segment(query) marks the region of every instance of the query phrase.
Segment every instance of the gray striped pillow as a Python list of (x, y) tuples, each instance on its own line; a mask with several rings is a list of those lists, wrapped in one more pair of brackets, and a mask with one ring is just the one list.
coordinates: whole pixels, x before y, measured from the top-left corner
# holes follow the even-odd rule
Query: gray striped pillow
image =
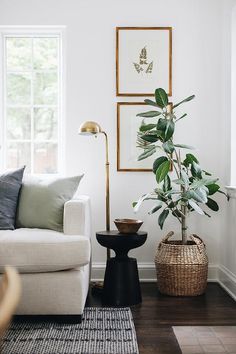
[(14, 231), (15, 226), (15, 222), (17, 206), (20, 189), (22, 184), (22, 180), (25, 167), (16, 170), (5, 173), (0, 176), (0, 229), (5, 230), (9, 229)]

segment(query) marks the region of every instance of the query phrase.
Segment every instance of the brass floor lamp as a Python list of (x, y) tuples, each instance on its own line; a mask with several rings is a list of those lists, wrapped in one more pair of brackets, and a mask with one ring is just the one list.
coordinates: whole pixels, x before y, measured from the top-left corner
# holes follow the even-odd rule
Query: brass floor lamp
[[(109, 179), (109, 164), (108, 143), (108, 137), (106, 132), (102, 130), (99, 124), (95, 122), (91, 121), (86, 121), (80, 126), (79, 130), (79, 134), (82, 135), (88, 135), (86, 136), (92, 135), (103, 134), (105, 137), (106, 157), (105, 168), (106, 166), (106, 231), (110, 231), (110, 200)], [(107, 249), (107, 259), (110, 259), (111, 253), (110, 249)]]

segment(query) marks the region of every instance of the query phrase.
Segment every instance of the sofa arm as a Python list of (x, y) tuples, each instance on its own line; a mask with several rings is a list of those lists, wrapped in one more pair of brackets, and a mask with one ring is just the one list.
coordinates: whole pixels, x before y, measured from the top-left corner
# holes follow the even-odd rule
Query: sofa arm
[(85, 196), (77, 196), (76, 198), (66, 202), (64, 206), (64, 219), (63, 224), (64, 234), (69, 235), (84, 235), (90, 237), (91, 231), (91, 220), (90, 201), (89, 197)]

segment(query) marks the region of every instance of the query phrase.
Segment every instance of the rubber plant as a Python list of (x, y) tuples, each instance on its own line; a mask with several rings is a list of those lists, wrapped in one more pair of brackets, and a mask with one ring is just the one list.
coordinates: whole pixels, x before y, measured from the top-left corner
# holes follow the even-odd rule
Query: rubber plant
[(190, 212), (197, 212), (198, 214), (210, 217), (207, 208), (215, 212), (219, 211), (219, 206), (212, 196), (217, 193), (225, 193), (221, 191), (218, 183), (218, 178), (214, 178), (211, 174), (201, 167), (198, 158), (191, 152), (194, 148), (175, 141), (175, 130), (179, 121), (183, 119), (187, 119), (187, 113), (177, 115), (175, 109), (181, 105), (194, 99), (194, 95), (190, 96), (176, 104), (170, 104), (167, 94), (163, 88), (159, 88), (155, 90), (155, 101), (147, 99), (144, 102), (148, 105), (152, 106), (152, 110), (137, 114), (138, 117), (142, 117), (143, 119), (137, 134), (137, 147), (143, 150), (137, 160), (143, 160), (157, 153), (158, 155), (153, 164), (153, 172), (155, 175), (157, 186), (153, 191), (142, 196), (138, 201), (133, 203), (134, 211), (137, 212), (143, 202), (147, 200), (154, 200), (155, 203), (149, 214), (159, 213), (158, 224), (162, 230), (166, 218), (171, 215), (179, 221), (181, 227), (182, 244), (187, 244), (187, 228), (188, 230), (187, 218)]

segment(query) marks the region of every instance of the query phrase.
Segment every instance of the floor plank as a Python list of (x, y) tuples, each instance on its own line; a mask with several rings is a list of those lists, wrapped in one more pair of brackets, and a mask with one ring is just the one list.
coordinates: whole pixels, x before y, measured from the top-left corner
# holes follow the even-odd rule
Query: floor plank
[[(172, 329), (173, 325), (180, 325), (184, 326), (189, 325), (195, 326), (200, 325), (210, 326), (227, 325), (236, 325), (236, 303), (217, 283), (209, 283), (207, 289), (206, 294), (196, 297), (173, 297), (161, 295), (158, 291), (155, 283), (143, 283), (141, 286), (143, 299), (142, 304), (131, 308), (133, 315), (139, 346), (140, 354), (182, 354)], [(87, 302), (87, 306), (101, 306), (101, 300), (99, 296), (93, 296), (90, 294)]]

